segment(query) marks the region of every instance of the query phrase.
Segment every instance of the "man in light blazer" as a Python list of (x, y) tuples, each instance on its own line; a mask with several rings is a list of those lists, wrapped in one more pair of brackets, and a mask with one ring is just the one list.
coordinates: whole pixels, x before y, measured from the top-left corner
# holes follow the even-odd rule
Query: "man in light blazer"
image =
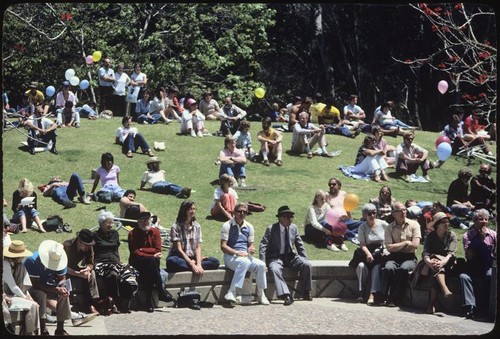
[(276, 286), (276, 292), (279, 299), (283, 299), (285, 307), (295, 302), (283, 277), (283, 268), (288, 267), (300, 272), (300, 292), (304, 300), (312, 300), (311, 292), (312, 276), (311, 265), (307, 258), (303, 242), (299, 234), (297, 225), (293, 224), (292, 221), (295, 213), (286, 205), (280, 207), (277, 214), (278, 222), (267, 227), (265, 234), (261, 241), (259, 251), (260, 259), (267, 264), (272, 275)]

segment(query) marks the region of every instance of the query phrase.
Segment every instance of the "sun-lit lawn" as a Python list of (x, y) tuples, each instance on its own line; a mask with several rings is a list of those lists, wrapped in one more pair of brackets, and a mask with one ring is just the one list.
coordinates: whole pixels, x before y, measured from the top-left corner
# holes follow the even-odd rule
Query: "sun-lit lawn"
[[(121, 186), (126, 189), (134, 189), (138, 192), (137, 200), (160, 217), (162, 226), (169, 227), (175, 220), (181, 199), (139, 190), (141, 175), (146, 169), (147, 155), (136, 154), (130, 159), (121, 154), (121, 148), (114, 143), (114, 133), (122, 118), (116, 117), (111, 119), (83, 120), (81, 128), (62, 128), (58, 130), (58, 156), (47, 152), (32, 155), (21, 148), (21, 142), (27, 139), (17, 130), (3, 131), (3, 194), (9, 203), (21, 177), (29, 178), (35, 186), (45, 183), (53, 176), (57, 175), (67, 180), (72, 172), (79, 172), (86, 181), (85, 187), (89, 192), (92, 186), (91, 171), (100, 165), (100, 155), (105, 152), (111, 152), (115, 158), (115, 162), (121, 169), (120, 178)], [(305, 155), (299, 157), (283, 154), (283, 167), (272, 166), (266, 167), (257, 163), (248, 163), (247, 168), (247, 183), (256, 190), (238, 190), (240, 201), (258, 202), (268, 207), (266, 211), (248, 216), (248, 220), (255, 226), (256, 242), (260, 241), (266, 227), (277, 220), (276, 211), (282, 205), (289, 205), (295, 212), (295, 223), (302, 227), (306, 211), (317, 189), (327, 190), (327, 183), (330, 177), (338, 177), (342, 182), (342, 189), (360, 196), (360, 204), (354, 211), (354, 217), (359, 219), (362, 205), (377, 194), (383, 183), (346, 178), (337, 168), (341, 165), (352, 165), (357, 151), (365, 135), (361, 135), (354, 139), (328, 134), (329, 150), (343, 150), (339, 157), (330, 158), (316, 157), (311, 160), (306, 159)], [(203, 228), (203, 251), (205, 255), (212, 255), (222, 259), (219, 243), (221, 222), (207, 219), (214, 189), (210, 183), (217, 178), (219, 168), (213, 163), (223, 145), (223, 138), (210, 136), (203, 139), (177, 135), (180, 126), (175, 122), (168, 125), (137, 126), (151, 146), (156, 142), (165, 142), (167, 150), (155, 152), (163, 162), (160, 167), (166, 171), (167, 180), (182, 186), (191, 186), (194, 191), (191, 197), (198, 207), (197, 216)], [(407, 183), (392, 176), (393, 169), (388, 172), (391, 177), (390, 186), (396, 199), (403, 202), (410, 198), (419, 201), (446, 201), (447, 186), (456, 176), (458, 170), (465, 162), (452, 156), (441, 168), (430, 172), (432, 183)], [(119, 208), (117, 203), (106, 205), (94, 202), (89, 206), (78, 203), (76, 208), (66, 209), (39, 193), (38, 209), (44, 219), (53, 214), (60, 214), (75, 231), (96, 226), (97, 208), (104, 206), (118, 216)], [(32, 230), (25, 234), (12, 235), (12, 239), (23, 239), (31, 250), (35, 250), (43, 239), (62, 241), (75, 235), (66, 233), (52, 233), (42, 234)], [(350, 252), (335, 253), (306, 244), (310, 260), (330, 259), (349, 260), (355, 247), (353, 243), (347, 243)], [(429, 150), (433, 161), (437, 159), (434, 144), (438, 133), (417, 131), (415, 142)], [(251, 131), (255, 149), (259, 148), (256, 135), (261, 123), (252, 121)], [(125, 241), (120, 252), (123, 261), (128, 260), (128, 249)], [(286, 151), (290, 147), (291, 133), (285, 133), (283, 144)], [(219, 122), (207, 122), (210, 132), (218, 130)], [(388, 143), (395, 145), (402, 140), (388, 137)], [(122, 240), (126, 240), (126, 230), (120, 230)], [(471, 166), (473, 173), (477, 173), (478, 163)], [(12, 212), (9, 205), (5, 211), (10, 218)], [(461, 240), (463, 231), (455, 230)], [(458, 255), (464, 255), (460, 245)], [(164, 249), (164, 259), (168, 252)], [(496, 145), (492, 149), (496, 154)]]

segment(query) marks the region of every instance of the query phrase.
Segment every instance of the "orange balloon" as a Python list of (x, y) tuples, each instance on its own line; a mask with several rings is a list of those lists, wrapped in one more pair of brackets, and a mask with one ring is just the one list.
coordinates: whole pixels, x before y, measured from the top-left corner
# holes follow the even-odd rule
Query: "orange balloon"
[(344, 199), (344, 209), (349, 212), (354, 210), (358, 205), (360, 200), (358, 196), (356, 194), (350, 193), (346, 195)]

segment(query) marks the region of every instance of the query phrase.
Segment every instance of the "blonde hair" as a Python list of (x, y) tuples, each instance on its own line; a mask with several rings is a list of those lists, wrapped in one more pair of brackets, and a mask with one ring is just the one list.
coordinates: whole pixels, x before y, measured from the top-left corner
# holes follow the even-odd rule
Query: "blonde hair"
[(25, 191), (26, 195), (26, 196), (30, 196), (33, 194), (34, 190), (34, 186), (32, 182), (28, 179), (26, 178), (22, 178), (19, 183), (18, 188), (19, 193), (23, 194)]

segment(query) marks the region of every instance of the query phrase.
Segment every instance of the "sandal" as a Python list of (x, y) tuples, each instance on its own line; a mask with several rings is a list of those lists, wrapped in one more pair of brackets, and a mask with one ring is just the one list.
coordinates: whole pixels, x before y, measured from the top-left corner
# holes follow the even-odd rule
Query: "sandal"
[(132, 151), (128, 151), (126, 154), (127, 157), (129, 158), (133, 158), (133, 156)]
[(150, 157), (154, 157), (154, 153), (152, 152), (150, 151), (152, 150), (148, 150), (145, 154), (149, 156)]

